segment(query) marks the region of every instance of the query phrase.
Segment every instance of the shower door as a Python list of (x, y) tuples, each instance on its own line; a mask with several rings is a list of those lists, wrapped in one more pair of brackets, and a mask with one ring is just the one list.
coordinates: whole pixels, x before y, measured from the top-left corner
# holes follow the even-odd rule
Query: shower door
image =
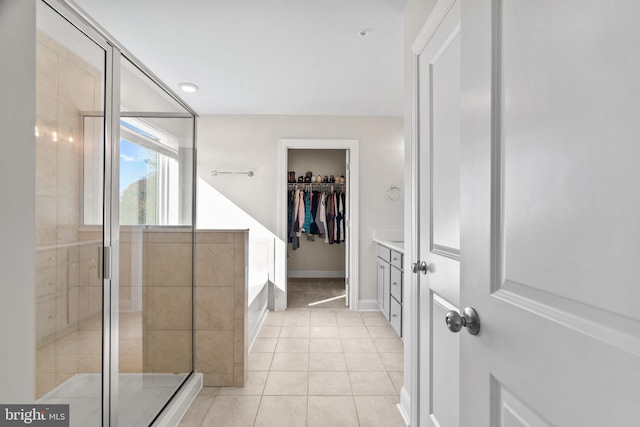
[(60, 0), (37, 1), (36, 164), (36, 370), (35, 401), (45, 404), (70, 404), (70, 426), (150, 426), (192, 373), (194, 158), (195, 116), (112, 41)]
[(119, 240), (117, 300), (118, 358), (117, 374), (118, 396), (112, 406), (117, 408), (120, 426), (149, 426), (192, 371), (192, 337), (193, 299), (192, 275), (193, 263), (193, 183), (194, 117), (171, 96), (123, 54), (120, 65), (119, 136), (115, 166), (117, 180), (119, 225), (116, 234)]
[(98, 34), (82, 24), (73, 25), (45, 2), (37, 2), (36, 65), (36, 239), (35, 244), (36, 370), (35, 399), (40, 404), (70, 404), (70, 425), (75, 426), (99, 426), (103, 424), (103, 401), (109, 394), (109, 380), (103, 377), (109, 366), (109, 338), (110, 283), (103, 267), (103, 248), (109, 245), (109, 223), (105, 208), (105, 175), (110, 121), (112, 49)]

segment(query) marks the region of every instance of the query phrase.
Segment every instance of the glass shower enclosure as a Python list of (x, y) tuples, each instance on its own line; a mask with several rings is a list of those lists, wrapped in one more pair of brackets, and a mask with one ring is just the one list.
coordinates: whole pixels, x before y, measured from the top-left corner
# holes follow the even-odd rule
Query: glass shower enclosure
[(193, 372), (193, 275), (195, 140), (195, 113), (167, 89), (133, 57), (63, 1), (42, 0), (37, 3), (36, 68), (36, 263), (35, 267), (36, 311), (36, 373), (35, 396), (37, 403), (69, 403), (71, 426), (150, 426)]

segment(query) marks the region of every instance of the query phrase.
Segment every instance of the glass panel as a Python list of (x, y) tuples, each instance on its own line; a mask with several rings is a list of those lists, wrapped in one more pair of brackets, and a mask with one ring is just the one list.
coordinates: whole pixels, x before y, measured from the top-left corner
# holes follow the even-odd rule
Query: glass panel
[[(104, 167), (104, 98), (106, 52), (42, 2), (37, 2), (36, 65), (37, 69), (36, 164), (36, 265), (35, 277), (36, 299), (36, 398), (39, 403), (70, 403), (70, 426), (100, 426), (102, 421), (102, 274), (100, 249), (103, 245), (102, 178)], [(91, 170), (84, 169), (85, 182), (83, 186), (83, 165), (88, 157), (92, 159)], [(90, 220), (91, 227), (83, 227), (82, 216)], [(88, 115), (93, 116), (89, 121), (83, 118)]]
[[(137, 70), (137, 84), (122, 84), (123, 110), (130, 112), (121, 118), (119, 167), (120, 185), (119, 332), (119, 423), (126, 426), (148, 426), (170, 399), (192, 370), (192, 277), (193, 241), (192, 213), (194, 118), (148, 117), (167, 109), (169, 97), (123, 58), (123, 79)], [(147, 100), (136, 105), (125, 104), (125, 100)], [(140, 114), (132, 114), (131, 106)]]
[(188, 113), (188, 111), (183, 107), (160, 87), (154, 83), (151, 79), (132, 63), (123, 57), (121, 71), (121, 112), (147, 112), (180, 113)]

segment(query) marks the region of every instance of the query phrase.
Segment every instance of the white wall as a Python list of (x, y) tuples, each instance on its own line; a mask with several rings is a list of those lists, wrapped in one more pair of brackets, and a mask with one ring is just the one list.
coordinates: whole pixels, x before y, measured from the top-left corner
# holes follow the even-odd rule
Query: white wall
[[(387, 197), (387, 190), (393, 184), (403, 187), (404, 159), (403, 119), (398, 117), (318, 116), (280, 116), (258, 115), (217, 116), (205, 115), (198, 119), (198, 175), (277, 235), (278, 223), (277, 186), (286, 182), (286, 176), (278, 177), (278, 140), (282, 138), (299, 139), (356, 139), (360, 141), (360, 216), (358, 220), (360, 235), (360, 300), (375, 299), (375, 262), (374, 244), (372, 238), (374, 229), (403, 228), (403, 199), (394, 202)], [(256, 174), (251, 178), (240, 175), (211, 177), (213, 169), (227, 171), (244, 171), (253, 170)]]
[(404, 264), (405, 268), (404, 287), (403, 322), (404, 348), (404, 385), (401, 395), (401, 409), (406, 416), (416, 416), (418, 401), (410, 402), (411, 395), (416, 389), (415, 381), (417, 376), (411, 369), (415, 342), (414, 339), (417, 323), (414, 310), (417, 305), (415, 294), (415, 288), (410, 266), (416, 259), (412, 249), (413, 243), (413, 234), (411, 230), (412, 212), (411, 196), (413, 190), (411, 184), (411, 168), (412, 156), (410, 147), (412, 134), (411, 127), (411, 103), (413, 97), (411, 91), (411, 46), (435, 5), (437, 0), (410, 0), (405, 10), (405, 37), (404, 46), (405, 68), (405, 174), (404, 182), (405, 198), (404, 220), (405, 234), (405, 253)]
[(0, 59), (0, 113), (1, 145), (4, 153), (0, 157), (0, 195), (2, 202), (0, 229), (0, 399), (3, 404), (32, 402), (34, 398), (35, 344), (34, 291), (35, 191), (35, 35), (35, 2), (22, 0), (0, 0)]

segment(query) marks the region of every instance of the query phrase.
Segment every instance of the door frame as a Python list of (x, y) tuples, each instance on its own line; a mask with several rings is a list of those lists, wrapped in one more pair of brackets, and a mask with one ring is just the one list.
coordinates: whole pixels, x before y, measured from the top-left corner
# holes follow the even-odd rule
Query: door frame
[[(410, 217), (409, 227), (405, 226), (405, 248), (405, 258), (408, 265), (424, 257), (419, 253), (420, 219), (420, 184), (419, 180), (420, 163), (419, 158), (420, 154), (419, 139), (420, 132), (419, 119), (419, 58), (422, 53), (438, 29), (443, 20), (457, 0), (439, 0), (426, 20), (412, 44), (409, 52), (410, 58), (410, 117), (409, 141), (405, 155), (405, 163), (409, 170), (407, 184), (409, 197), (406, 206)], [(420, 413), (420, 396), (421, 392), (420, 381), (421, 375), (420, 364), (421, 356), (420, 352), (421, 318), (428, 317), (431, 313), (420, 313), (421, 290), (419, 284), (419, 275), (410, 273), (408, 281), (406, 276), (404, 281), (409, 285), (405, 292), (408, 302), (404, 309), (408, 311), (403, 327), (406, 332), (404, 362), (406, 367), (404, 375), (404, 385), (401, 392), (399, 408), (405, 420), (413, 427), (421, 426)]]
[[(346, 238), (349, 242), (348, 246), (349, 263), (347, 270), (349, 280), (348, 287), (349, 293), (348, 297), (350, 310), (359, 311), (359, 200), (359, 140), (351, 139), (278, 139), (278, 165), (276, 179), (279, 184), (277, 188), (278, 237), (286, 244), (287, 218), (285, 206), (287, 198), (287, 182), (286, 178), (288, 169), (288, 150), (293, 149), (340, 149), (349, 151), (349, 168), (348, 173), (350, 177), (348, 184), (349, 191), (347, 201), (347, 212), (348, 218), (346, 224), (348, 230)], [(283, 271), (275, 275), (280, 277), (285, 287), (284, 291), (285, 295), (284, 302), (278, 309), (286, 309), (287, 283), (287, 256), (283, 253), (281, 257)]]

